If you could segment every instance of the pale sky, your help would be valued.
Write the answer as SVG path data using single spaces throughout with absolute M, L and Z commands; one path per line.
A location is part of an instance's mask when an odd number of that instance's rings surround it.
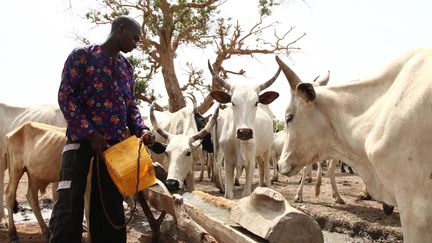
M 306 6 L 302 0 L 296 0 L 284 4 L 273 10 L 272 20 L 281 22 L 278 34 L 292 26 L 296 26 L 293 37 L 306 31 L 307 35 L 295 46 L 302 48 L 301 52 L 287 57 L 280 57 L 305 81 L 310 81 L 316 76 L 330 69 L 331 73 L 330 85 L 361 78 L 377 71 L 393 58 L 412 48 L 432 46 L 432 1 L 424 0 L 325 0 L 310 0 Z M 9 0 L 3 1 L 0 10 L 0 22 L 2 33 L 0 44 L 3 48 L 3 57 L 0 61 L 0 102 L 12 105 L 26 106 L 47 103 L 57 103 L 57 93 L 63 64 L 71 50 L 80 45 L 74 38 L 75 33 L 85 36 L 97 44 L 104 41 L 109 31 L 108 26 L 95 28 L 82 19 L 87 9 L 95 1 L 72 0 L 73 9 L 67 9 L 70 1 L 62 0 L 51 0 L 39 1 L 27 0 L 19 1 Z M 273 55 L 257 55 L 254 59 L 249 57 L 235 58 L 226 62 L 225 67 L 235 69 L 243 68 L 246 72 L 245 77 L 234 77 L 241 81 L 262 82 L 271 77 L 278 68 Z M 256 4 L 257 0 L 229 0 L 221 7 L 224 14 L 238 20 L 245 27 L 255 23 Z M 270 106 L 277 118 L 281 119 L 288 100 L 288 85 L 283 75 L 268 89 L 280 92 L 281 96 Z M 186 49 L 179 52 L 178 64 L 186 60 L 193 60 L 195 66 L 206 68 L 207 59 L 214 60 L 215 55 L 212 49 L 202 51 Z M 166 95 L 160 78 L 156 77 L 151 85 L 160 93 Z M 185 79 L 184 71 L 179 65 L 177 72 L 181 81 Z M 208 83 L 211 76 L 205 68 Z

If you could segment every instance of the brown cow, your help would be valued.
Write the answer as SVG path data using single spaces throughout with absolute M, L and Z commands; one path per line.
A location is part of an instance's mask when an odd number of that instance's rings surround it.
M 11 241 L 18 240 L 17 232 L 14 224 L 13 215 L 13 209 L 16 202 L 16 193 L 19 181 L 25 172 L 27 172 L 28 180 L 28 184 L 27 199 L 32 209 L 44 235 L 48 237 L 48 229 L 41 215 L 38 199 L 38 190 L 44 192 L 48 184 L 54 182 L 58 181 L 62 151 L 66 141 L 65 132 L 65 128 L 61 128 L 36 122 L 26 122 L 6 135 L 7 160 L 9 175 L 9 182 L 6 191 L 6 195 L 5 199 L 8 212 L 9 227 L 9 234 Z

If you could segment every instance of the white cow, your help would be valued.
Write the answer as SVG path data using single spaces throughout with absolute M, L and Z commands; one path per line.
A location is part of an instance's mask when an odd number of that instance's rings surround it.
M 270 185 L 269 175 L 269 159 L 273 134 L 273 116 L 268 106 L 272 102 L 280 95 L 276 92 L 271 91 L 260 94 L 260 92 L 270 86 L 276 79 L 280 72 L 280 68 L 277 72 L 271 79 L 260 85 L 256 85 L 233 83 L 227 83 L 214 72 L 209 62 L 208 64 L 209 70 L 216 81 L 220 83 L 227 91 L 215 91 L 211 92 L 211 96 L 220 103 L 230 103 L 226 109 L 226 120 L 223 125 L 222 132 L 218 144 L 223 151 L 223 155 L 225 160 L 225 197 L 233 199 L 234 173 L 234 168 L 239 163 L 244 165 L 246 172 L 246 181 L 243 193 L 243 197 L 251 194 L 252 181 L 255 167 L 255 160 L 258 156 L 259 170 L 259 186 Z
M 16 209 L 16 193 L 19 182 L 25 171 L 28 177 L 28 184 L 27 199 L 32 209 L 44 235 L 48 238 L 48 229 L 41 215 L 38 199 L 38 190 L 44 191 L 49 183 L 58 181 L 62 150 L 66 142 L 65 129 L 36 122 L 26 122 L 21 126 L 10 132 L 6 135 L 7 155 L 9 178 L 9 182 L 6 191 L 6 204 L 8 211 L 9 225 L 8 223 L 10 241 L 18 240 L 18 238 L 13 218 L 14 208 Z
M 270 159 L 270 163 L 273 167 L 273 176 L 271 180 L 273 182 L 278 181 L 278 175 L 277 166 L 276 166 L 281 154 L 284 142 L 285 136 L 285 131 L 283 130 L 273 134 L 273 139 L 271 149 Z
M 281 158 L 278 164 L 279 172 L 288 175 L 296 174 L 303 166 L 314 161 L 332 158 L 340 158 L 353 168 L 363 179 L 370 193 L 375 199 L 398 207 L 405 242 L 432 242 L 432 148 L 432 62 L 432 49 L 414 49 L 396 59 L 377 75 L 357 81 L 339 85 L 314 88 L 311 84 L 303 83 L 293 71 L 277 57 L 277 62 L 283 70 L 291 88 L 291 101 L 286 111 L 287 134 Z
M 163 138 L 163 142 L 167 143 L 163 151 L 158 151 L 165 154 L 168 168 L 168 174 L 166 184 L 170 192 L 175 192 L 182 188 L 184 181 L 186 181 L 187 191 L 194 191 L 194 176 L 193 165 L 195 160 L 196 162 L 202 153 L 199 151 L 202 139 L 208 134 L 213 127 L 218 116 L 218 107 L 215 112 L 211 120 L 202 131 L 198 131 L 194 117 L 194 113 L 193 109 L 186 107 L 174 113 L 172 113 L 169 120 L 165 122 L 165 126 L 159 125 L 154 114 L 154 103 L 150 108 L 150 120 L 154 130 Z

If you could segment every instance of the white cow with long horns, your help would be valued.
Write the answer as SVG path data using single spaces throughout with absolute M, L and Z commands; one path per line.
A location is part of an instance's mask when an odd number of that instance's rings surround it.
M 411 243 L 432 242 L 432 115 L 432 49 L 414 49 L 396 59 L 378 74 L 362 80 L 331 86 L 314 87 L 309 83 L 303 83 L 291 69 L 278 58 L 276 60 L 287 78 L 291 88 L 291 100 L 286 112 L 287 133 L 281 157 L 278 163 L 279 172 L 286 175 L 295 175 L 304 165 L 330 158 L 340 158 L 352 167 L 363 179 L 370 193 L 375 199 L 398 207 L 403 231 L 404 242 Z
M 215 80 L 228 91 L 212 91 L 211 96 L 220 103 L 230 103 L 226 109 L 226 121 L 224 122 L 218 145 L 223 151 L 225 162 L 225 198 L 233 199 L 234 173 L 234 169 L 237 163 L 242 163 L 246 171 L 246 181 L 243 193 L 243 197 L 251 194 L 251 188 L 255 165 L 255 160 L 258 156 L 259 174 L 259 186 L 270 186 L 269 160 L 273 135 L 273 116 L 268 106 L 272 102 L 280 95 L 276 92 L 270 91 L 260 94 L 262 90 L 268 88 L 277 78 L 281 70 L 279 69 L 271 79 L 260 85 L 255 85 L 235 83 L 228 83 L 218 76 L 213 70 L 209 62 L 208 67 Z
M 184 187 L 184 182 L 186 182 L 186 188 L 189 192 L 194 190 L 194 173 L 193 168 L 194 162 L 198 160 L 200 154 L 201 140 L 208 134 L 209 134 L 215 123 L 218 116 L 219 107 L 218 106 L 212 118 L 202 130 L 198 131 L 194 117 L 194 113 L 193 109 L 189 107 L 185 107 L 176 112 L 171 114 L 168 120 L 161 127 L 156 118 L 154 112 L 154 101 L 150 108 L 150 118 L 153 130 L 157 132 L 162 138 L 163 148 L 158 151 L 160 153 L 164 153 L 166 156 L 167 163 L 164 164 L 168 166 L 168 174 L 166 182 L 166 185 L 170 192 L 175 192 Z

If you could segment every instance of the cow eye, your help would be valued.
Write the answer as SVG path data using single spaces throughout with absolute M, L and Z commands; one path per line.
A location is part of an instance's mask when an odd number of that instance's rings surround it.
M 255 106 L 257 106 L 259 102 L 256 102 Z
M 186 154 L 186 156 L 190 156 L 191 155 L 191 151 L 187 151 Z
M 291 122 L 294 116 L 292 115 L 294 114 L 290 114 L 286 116 L 286 121 L 285 119 L 286 123 L 287 123 Z
M 230 102 L 232 103 L 232 106 L 236 105 L 233 103 L 235 102 Z

